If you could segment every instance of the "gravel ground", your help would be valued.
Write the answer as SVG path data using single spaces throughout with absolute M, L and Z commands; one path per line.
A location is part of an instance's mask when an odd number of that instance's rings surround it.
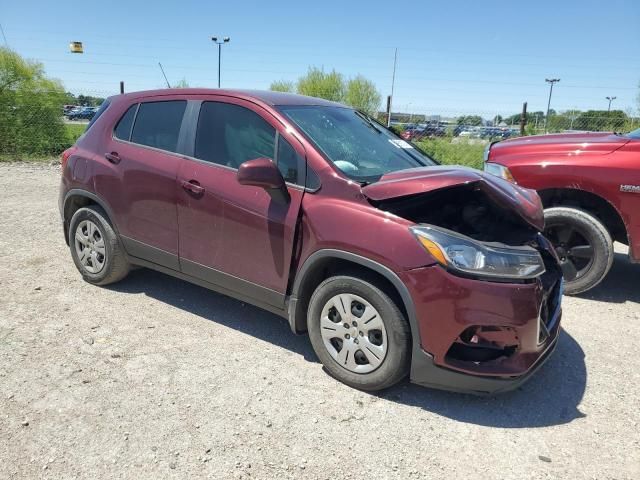
M 640 336 L 640 265 L 631 265 L 620 248 L 611 273 L 602 285 L 582 298 L 565 298 L 563 332 L 556 353 L 530 382 L 517 391 L 490 399 L 429 390 L 405 383 L 377 395 L 359 392 L 336 382 L 323 371 L 305 337 L 292 336 L 284 320 L 245 304 L 161 274 L 141 269 L 117 285 L 102 289 L 83 282 L 74 267 L 62 237 L 57 208 L 59 167 L 30 164 L 1 164 L 0 177 L 0 478 L 266 478 L 377 478 L 495 478 L 512 479 L 547 478 L 640 479 L 640 364 L 637 340 Z

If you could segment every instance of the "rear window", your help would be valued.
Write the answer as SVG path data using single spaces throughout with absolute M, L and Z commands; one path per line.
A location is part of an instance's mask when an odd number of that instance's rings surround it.
M 173 152 L 177 151 L 178 138 L 183 116 L 186 108 L 186 100 L 172 101 L 150 102 L 140 104 L 131 136 L 131 142 Z
M 135 116 L 136 111 L 138 104 L 134 104 L 128 109 L 119 121 L 114 131 L 114 136 L 119 139 L 129 141 L 131 136 L 131 132 Z
M 103 102 L 91 119 L 88 124 L 86 128 L 85 132 L 88 131 L 95 122 L 102 114 L 108 107 L 110 105 L 110 101 L 107 99 L 103 101 Z

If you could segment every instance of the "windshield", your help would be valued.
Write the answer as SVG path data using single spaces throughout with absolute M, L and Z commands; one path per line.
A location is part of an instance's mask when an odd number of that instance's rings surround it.
M 637 129 L 632 131 L 625 135 L 623 136 L 625 136 L 632 139 L 640 139 L 640 128 Z
M 302 131 L 324 154 L 333 164 L 349 178 L 366 183 L 374 182 L 387 173 L 416 167 L 436 165 L 436 162 L 416 149 L 411 145 L 365 115 L 350 108 L 327 106 L 280 106 L 280 111 L 299 127 Z

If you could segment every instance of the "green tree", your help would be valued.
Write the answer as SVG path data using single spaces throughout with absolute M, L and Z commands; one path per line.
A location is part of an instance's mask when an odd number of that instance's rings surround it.
M 77 96 L 70 92 L 66 92 L 65 104 L 70 104 L 86 106 L 100 106 L 104 101 L 104 97 L 96 97 L 88 95 L 80 94 Z
M 372 82 L 360 74 L 348 81 L 346 86 L 345 103 L 361 111 L 373 116 L 378 112 L 381 100 L 381 96 Z
M 483 121 L 481 116 L 475 115 L 466 115 L 464 116 L 458 117 L 457 122 L 458 126 L 459 125 L 478 126 L 482 125 Z
M 333 70 L 329 73 L 326 73 L 322 70 L 315 67 L 310 67 L 306 75 L 300 78 L 297 83 L 297 91 L 299 94 L 322 98 L 332 101 L 340 102 L 344 100 L 345 94 L 345 84 L 342 75 Z
M 173 85 L 171 86 L 174 88 L 189 88 L 190 86 L 186 79 L 183 77 L 182 79 Z
M 593 131 L 619 131 L 623 130 L 628 120 L 627 115 L 621 110 L 614 110 L 610 111 L 602 110 L 589 110 L 585 112 L 582 112 L 574 122 L 574 129 Z
M 269 88 L 272 91 L 291 93 L 295 92 L 295 87 L 293 82 L 282 80 L 272 82 Z
M 0 156 L 18 158 L 24 155 L 46 155 L 57 154 L 70 144 L 62 119 L 62 106 L 68 98 L 60 82 L 45 77 L 42 64 L 24 59 L 9 48 L 0 47 Z

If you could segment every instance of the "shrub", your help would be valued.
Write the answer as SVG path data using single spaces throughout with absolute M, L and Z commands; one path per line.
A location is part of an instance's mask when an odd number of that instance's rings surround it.
M 58 154 L 70 145 L 69 139 L 62 120 L 62 109 L 66 96 L 61 84 L 45 77 L 43 66 L 39 63 L 25 60 L 16 53 L 7 48 L 0 48 L 0 156 L 7 158 L 20 158 L 24 156 L 41 156 Z
M 483 155 L 485 144 L 471 140 L 471 141 L 460 140 L 455 142 L 448 138 L 429 138 L 418 142 L 419 147 L 436 160 L 444 164 L 453 165 L 461 165 L 479 169 L 482 169 Z

